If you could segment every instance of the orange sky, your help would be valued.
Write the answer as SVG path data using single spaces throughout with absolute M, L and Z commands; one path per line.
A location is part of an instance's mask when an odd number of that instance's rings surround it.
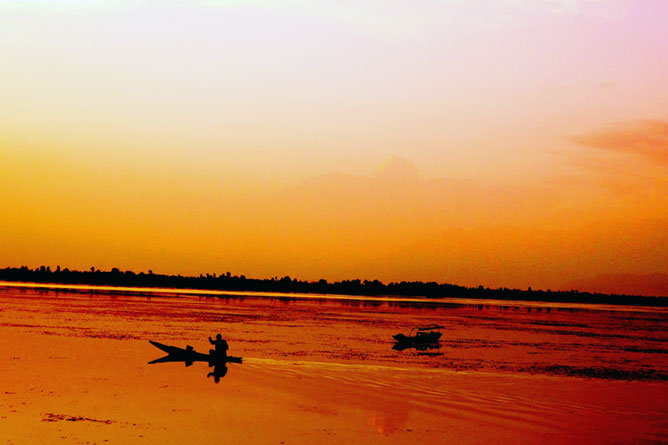
M 200 1 L 157 5 L 68 0 L 57 2 L 0 1 L 0 56 L 5 67 L 0 92 L 0 267 L 52 265 L 128 269 L 187 274 L 232 272 L 257 277 L 288 275 L 305 279 L 378 278 L 382 280 L 433 280 L 468 285 L 549 288 L 596 275 L 668 273 L 668 66 L 667 3 L 659 1 L 551 0 L 530 3 L 514 0 L 467 2 L 420 1 L 407 9 L 403 2 L 328 2 Z

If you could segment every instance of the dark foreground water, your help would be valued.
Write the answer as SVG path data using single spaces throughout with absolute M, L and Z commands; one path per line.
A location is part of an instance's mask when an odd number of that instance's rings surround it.
M 162 292 L 134 292 L 84 289 L 72 290 L 2 286 L 0 292 L 0 431 L 1 443 L 90 442 L 228 443 L 243 440 L 253 443 L 537 443 L 615 443 L 668 441 L 668 310 L 660 309 L 497 302 L 415 302 L 368 299 L 285 296 L 201 296 Z M 220 332 L 229 342 L 231 355 L 244 356 L 244 364 L 229 364 L 215 384 L 214 368 L 200 362 L 186 368 L 183 363 L 145 364 L 163 355 L 146 340 L 209 351 L 208 337 Z M 394 350 L 392 335 L 429 322 L 444 325 L 440 348 Z

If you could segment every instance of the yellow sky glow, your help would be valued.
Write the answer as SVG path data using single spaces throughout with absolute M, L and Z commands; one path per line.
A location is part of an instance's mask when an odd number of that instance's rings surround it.
M 4 65 L 0 98 L 0 267 L 55 265 L 87 269 L 91 266 L 187 274 L 232 272 L 257 277 L 289 275 L 306 279 L 378 278 L 382 280 L 431 280 L 468 285 L 553 288 L 590 275 L 668 273 L 668 112 L 667 5 L 660 1 L 547 1 L 531 3 L 507 0 L 472 2 L 423 1 L 408 8 L 401 2 L 234 2 L 220 1 L 148 3 L 0 1 L 0 57 Z

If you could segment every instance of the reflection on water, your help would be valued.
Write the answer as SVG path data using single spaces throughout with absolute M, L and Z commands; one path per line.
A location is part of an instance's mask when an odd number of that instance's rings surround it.
M 213 377 L 216 384 L 219 383 L 220 379 L 226 375 L 228 370 L 226 363 L 222 362 L 224 363 L 217 363 L 213 365 L 214 368 L 212 372 L 207 373 L 207 378 L 212 377 Z M 208 366 L 212 366 L 211 364 Z
M 216 350 L 211 350 L 206 354 L 195 351 L 193 347 L 189 345 L 183 348 L 167 345 L 154 341 L 149 340 L 150 344 L 167 353 L 166 356 L 148 362 L 148 364 L 183 362 L 187 368 L 195 362 L 205 362 L 213 370 L 207 374 L 207 378 L 213 377 L 215 383 L 219 383 L 220 379 L 228 373 L 227 363 L 233 363 L 242 364 L 242 357 L 227 356 L 227 342 L 218 334 L 216 340 L 209 339 L 210 342 L 216 346 Z
M 161 291 L 110 295 L 99 289 L 94 292 L 21 288 L 0 285 L 0 296 L 6 316 L 0 319 L 0 326 L 28 329 L 39 334 L 122 340 L 145 340 L 149 338 L 167 342 L 190 342 L 208 338 L 212 330 L 223 332 L 245 356 L 253 357 L 375 364 L 456 370 L 576 376 L 621 380 L 668 381 L 668 310 L 664 308 L 617 306 L 613 310 L 606 306 L 550 303 L 470 301 L 465 300 L 405 301 L 331 298 L 327 296 L 291 297 L 244 295 L 207 296 L 166 294 Z M 440 352 L 444 353 L 425 362 L 424 357 L 390 349 L 393 335 L 436 321 L 444 326 Z
M 668 311 L 643 308 L 564 307 L 504 302 L 500 304 L 346 300 L 321 297 L 263 298 L 259 296 L 212 296 L 114 293 L 0 287 L 0 438 L 14 439 L 14 443 L 138 443 L 212 443 L 244 441 L 250 443 L 520 443 L 668 443 Z M 394 348 L 393 336 L 437 321 L 444 329 L 438 344 Z M 212 360 L 207 341 L 212 332 L 224 332 L 235 354 L 245 356 L 242 373 L 227 356 L 224 362 Z M 167 354 L 152 361 L 160 366 L 145 366 L 146 361 L 158 353 L 156 347 Z M 224 386 L 210 384 L 225 377 Z
M 392 350 L 402 351 L 406 351 L 410 353 L 415 356 L 430 356 L 432 357 L 441 356 L 445 354 L 439 351 L 442 346 L 440 343 L 418 344 L 409 344 L 398 342 L 392 346 Z

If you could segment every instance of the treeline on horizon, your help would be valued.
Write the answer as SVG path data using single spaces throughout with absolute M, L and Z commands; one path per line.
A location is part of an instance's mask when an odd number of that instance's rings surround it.
M 169 288 L 203 290 L 333 294 L 364 296 L 395 296 L 437 298 L 457 298 L 534 301 L 549 302 L 568 302 L 602 304 L 618 304 L 652 306 L 668 306 L 668 298 L 620 294 L 606 294 L 583 292 L 577 290 L 563 291 L 500 288 L 470 287 L 435 282 L 405 281 L 385 284 L 377 280 L 363 280 L 357 279 L 332 282 L 322 279 L 318 281 L 301 281 L 287 276 L 280 278 L 256 279 L 233 275 L 229 272 L 220 275 L 210 274 L 195 276 L 169 275 L 128 271 L 122 271 L 117 268 L 105 272 L 92 267 L 89 271 L 72 270 L 58 266 L 54 271 L 48 265 L 33 269 L 23 266 L 18 268 L 8 267 L 0 270 L 0 281 L 59 284 L 103 285 L 112 286 Z

